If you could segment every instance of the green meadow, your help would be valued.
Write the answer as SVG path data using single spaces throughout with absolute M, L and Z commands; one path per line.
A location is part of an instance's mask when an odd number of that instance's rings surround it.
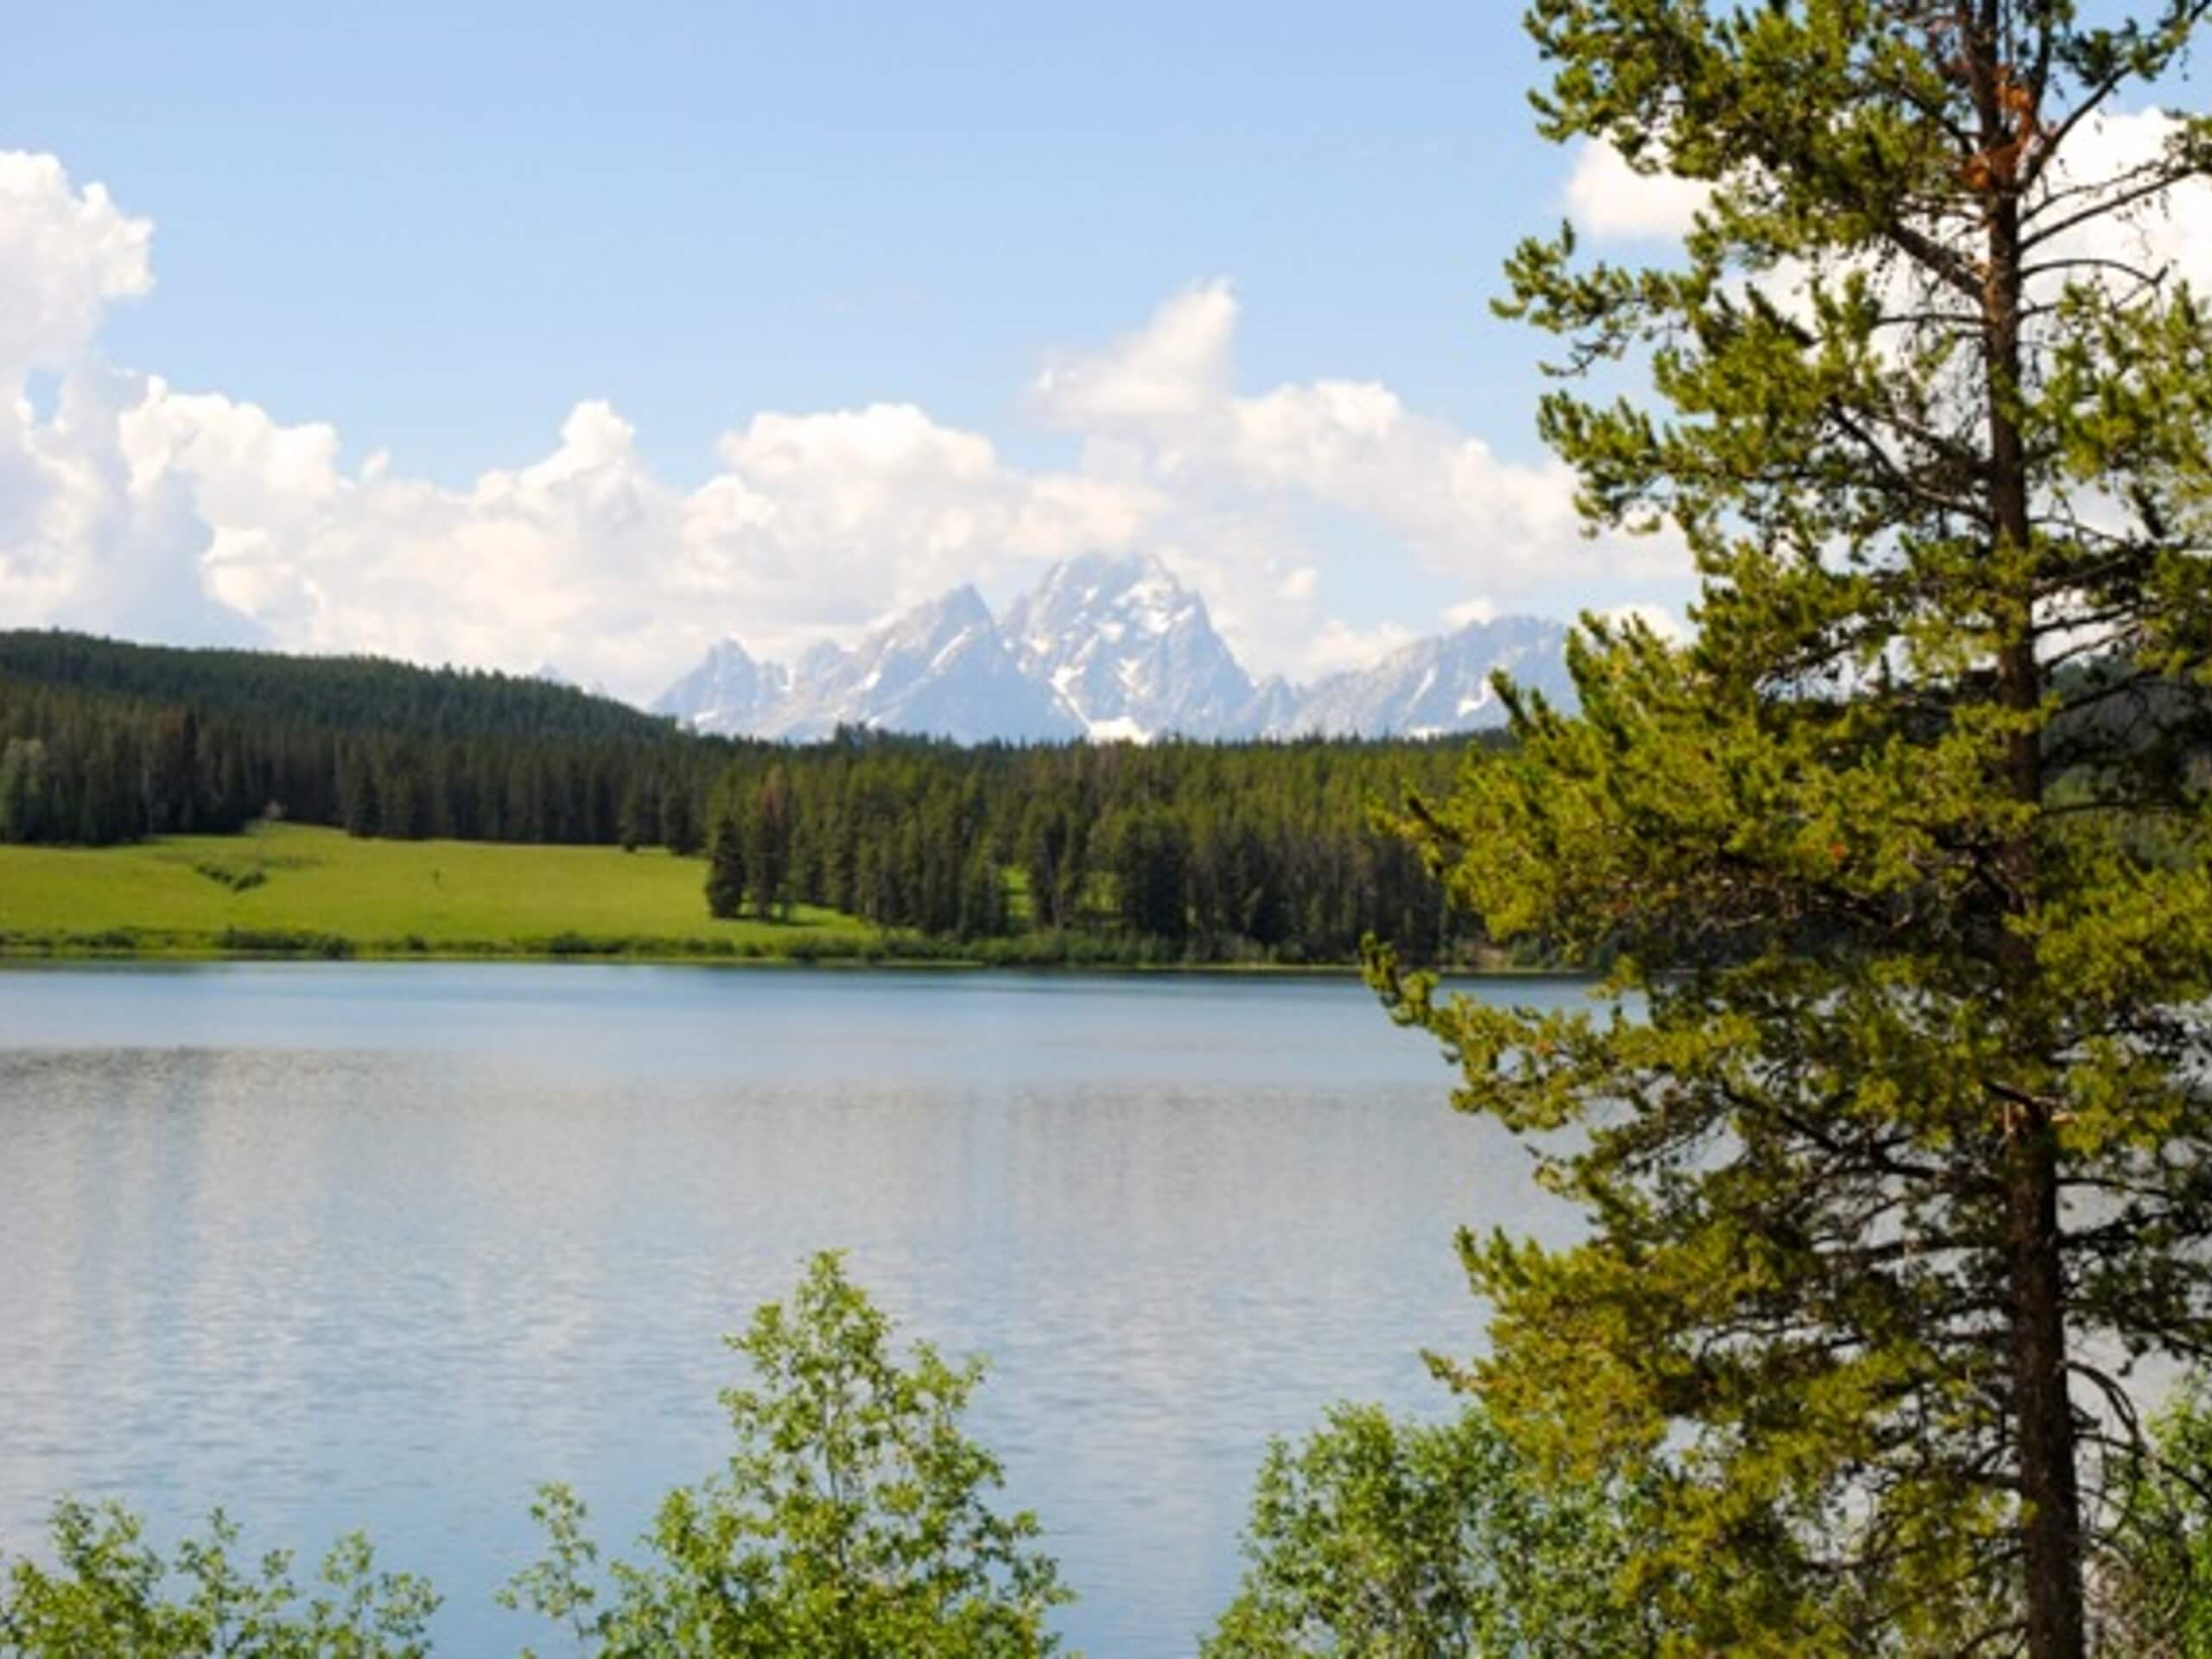
M 101 951 L 182 954 L 658 956 L 758 957 L 855 954 L 879 940 L 874 929 L 836 912 L 800 905 L 787 922 L 714 920 L 703 899 L 704 862 L 652 849 L 356 839 L 334 830 L 273 823 L 241 836 L 173 837 L 103 849 L 0 845 L 0 949 L 17 955 Z

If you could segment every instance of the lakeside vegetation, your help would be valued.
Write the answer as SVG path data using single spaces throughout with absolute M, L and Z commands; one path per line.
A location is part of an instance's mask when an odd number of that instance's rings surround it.
M 588 953 L 1166 964 L 1351 965 L 1368 934 L 1393 938 L 1414 958 L 1464 967 L 1497 960 L 1414 848 L 1376 821 L 1376 810 L 1448 788 L 1461 744 L 1413 741 L 963 747 L 855 730 L 801 746 L 699 737 L 601 698 L 529 681 L 376 661 L 143 647 L 61 633 L 0 633 L 0 925 L 17 950 L 299 948 L 387 954 L 429 951 L 548 953 L 551 939 Z M 655 848 L 684 862 L 626 873 L 597 854 L 620 849 L 653 865 Z M 286 840 L 304 826 L 342 833 L 365 850 Z M 167 880 L 178 862 L 210 875 L 208 889 Z M 41 856 L 36 849 L 119 849 L 112 857 Z M 679 902 L 671 869 L 692 872 Z M 466 870 L 451 892 L 431 878 Z
M 661 849 L 353 838 L 336 830 L 272 822 L 237 835 L 167 836 L 105 848 L 0 845 L 0 957 L 276 957 L 335 959 L 524 959 L 1110 968 L 1289 968 L 1289 963 L 1218 957 L 1193 961 L 1181 944 L 1121 931 L 1102 882 L 1078 931 L 1030 928 L 1026 874 L 1017 868 L 1000 872 L 1007 930 L 996 937 L 934 937 L 889 929 L 817 905 L 780 904 L 768 915 L 712 916 L 701 895 L 709 863 Z M 1493 971 L 1512 966 L 1502 956 L 1483 964 Z M 1304 964 L 1349 971 L 1351 963 Z
M 813 1257 L 790 1297 L 758 1307 L 745 1331 L 726 1339 L 746 1373 L 720 1395 L 734 1444 L 720 1467 L 665 1494 L 629 1552 L 610 1555 L 592 1535 L 588 1499 L 563 1484 L 540 1486 L 531 1506 L 543 1552 L 494 1592 L 498 1605 L 558 1631 L 557 1649 L 588 1659 L 1041 1659 L 1065 1650 L 1052 1615 L 1081 1597 L 1049 1549 L 1052 1518 L 1004 1503 L 1005 1466 L 965 1421 L 986 1366 L 909 1344 L 833 1252 Z M 1687 1592 L 1715 1567 L 1679 1563 L 1648 1578 L 1675 1492 L 1656 1470 L 1632 1462 L 1549 1465 L 1478 1401 L 1439 1421 L 1396 1420 L 1373 1408 L 1339 1406 L 1308 1436 L 1270 1442 L 1243 1529 L 1243 1580 L 1210 1631 L 1192 1633 L 1202 1659 L 1659 1659 L 1724 1652 L 1866 1656 L 1974 1652 L 1942 1641 L 1896 1645 L 1878 1581 L 1819 1586 L 1844 1623 L 1832 1643 L 1791 1649 L 1708 1642 Z M 442 1596 L 432 1575 L 383 1563 L 365 1535 L 340 1537 L 303 1587 L 289 1550 L 250 1554 L 243 1527 L 220 1510 L 165 1552 L 127 1507 L 63 1500 L 52 1513 L 47 1560 L 0 1555 L 0 1659 L 429 1659 Z M 2127 1548 L 2100 1558 L 2092 1586 L 2101 1650 L 2120 1659 L 2199 1659 L 2212 1649 L 2212 1399 L 2190 1390 L 2158 1415 L 2127 1467 Z

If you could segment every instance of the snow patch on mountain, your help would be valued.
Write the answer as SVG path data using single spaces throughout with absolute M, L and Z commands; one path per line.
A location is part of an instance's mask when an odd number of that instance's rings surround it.
M 748 733 L 787 696 L 791 675 L 779 664 L 757 663 L 736 639 L 727 639 L 711 646 L 701 663 L 667 690 L 651 705 L 650 712 L 674 716 L 696 731 L 721 734 Z
M 1341 673 L 1318 683 L 1302 696 L 1293 719 L 1263 729 L 1262 735 L 1288 736 L 1309 734 L 1334 737 L 1430 736 L 1503 724 L 1506 715 L 1491 680 L 1501 670 L 1520 684 L 1541 690 L 1554 701 L 1572 704 L 1574 693 L 1563 661 L 1567 627 L 1547 619 L 1510 615 L 1470 624 L 1451 633 L 1421 639 L 1389 654 L 1370 668 Z
M 1183 586 L 1157 558 L 1091 554 L 1061 563 L 1007 612 L 1006 632 L 1026 675 L 1046 684 L 1084 731 L 1096 741 L 1142 741 L 1171 733 L 1202 737 L 1224 732 L 1253 697 L 1253 683 L 1213 627 L 1202 597 Z
M 1332 676 L 1303 690 L 1278 676 L 1255 684 L 1213 627 L 1203 601 L 1154 557 L 1094 555 L 1064 562 L 1008 608 L 1002 626 L 971 586 L 896 617 L 849 649 L 826 643 L 810 648 L 791 669 L 755 661 L 734 639 L 721 643 L 652 706 L 703 732 L 810 741 L 849 725 L 978 741 L 1148 741 L 1170 734 L 1206 739 L 1438 735 L 1503 723 L 1505 713 L 1490 681 L 1498 669 L 1565 704 L 1573 701 L 1564 664 L 1565 626 L 1537 617 L 1499 617 L 1410 644 L 1368 668 Z

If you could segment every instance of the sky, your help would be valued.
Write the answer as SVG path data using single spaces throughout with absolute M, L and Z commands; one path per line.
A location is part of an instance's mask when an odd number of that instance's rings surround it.
M 1663 245 L 1688 209 L 1597 152 L 1543 143 L 1525 101 L 1540 68 L 1510 5 L 707 6 L 160 5 L 84 3 L 19 11 L 0 62 L 0 623 L 88 626 L 128 637 L 382 653 L 523 670 L 547 662 L 628 696 L 650 697 L 723 635 L 784 659 L 969 581 L 1000 604 L 1060 558 L 1093 549 L 1153 552 L 1198 589 L 1248 668 L 1308 679 L 1471 617 L 1685 603 L 1693 590 L 1678 546 L 1580 535 L 1568 476 L 1534 435 L 1544 340 L 1488 313 L 1512 244 L 1572 214 L 1603 244 Z

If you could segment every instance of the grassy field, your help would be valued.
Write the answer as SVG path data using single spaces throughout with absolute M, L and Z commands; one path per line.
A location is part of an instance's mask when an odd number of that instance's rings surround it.
M 171 838 L 101 850 L 0 845 L 0 948 L 19 954 L 107 950 L 186 954 L 785 956 L 849 953 L 876 939 L 873 929 L 838 913 L 801 906 L 789 924 L 713 920 L 703 901 L 704 862 L 654 850 L 353 839 L 336 830 L 277 824 L 238 836 Z

